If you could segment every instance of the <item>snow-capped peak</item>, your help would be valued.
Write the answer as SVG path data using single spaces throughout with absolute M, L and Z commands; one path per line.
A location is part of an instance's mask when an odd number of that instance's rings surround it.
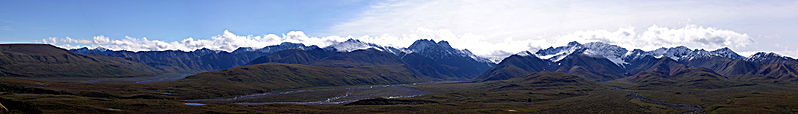
M 382 51 L 384 51 L 380 48 L 376 48 L 377 46 L 373 44 L 362 42 L 360 40 L 352 39 L 348 39 L 348 40 L 330 45 L 329 47 L 331 47 L 340 52 L 350 52 L 356 50 L 367 49 L 372 48 Z
M 732 59 L 744 59 L 746 58 L 742 56 L 733 51 L 727 47 L 726 47 L 712 51 L 711 52 L 713 55 L 718 56 L 724 57 Z
M 772 61 L 791 60 L 796 60 L 790 57 L 780 55 L 772 52 L 768 53 L 764 52 L 759 52 L 753 55 L 752 55 L 745 59 L 747 61 L 756 62 L 760 63 Z
M 750 59 L 757 59 L 761 58 L 776 57 L 781 57 L 781 55 L 775 53 L 769 52 L 771 53 L 761 52 L 757 52 L 756 54 L 752 55 L 749 57 L 747 58 Z
M 523 51 L 518 53 L 517 53 L 514 55 L 524 56 L 528 56 L 535 55 L 528 51 Z
M 192 52 L 207 53 L 219 53 L 223 51 L 219 50 L 214 50 L 206 48 L 202 48 L 200 49 L 195 50 Z
M 443 40 L 436 43 L 434 40 L 428 39 L 420 39 L 418 40 L 417 40 L 406 49 L 408 49 L 412 51 L 422 51 L 426 50 L 430 48 L 434 48 L 447 50 L 451 50 L 453 49 L 449 44 L 447 41 L 443 41 Z
M 590 56 L 597 57 L 604 57 L 608 59 L 617 65 L 622 66 L 625 64 L 629 64 L 626 62 L 622 59 L 626 54 L 629 51 L 626 49 L 616 45 L 612 45 L 604 43 L 598 42 L 592 42 L 584 45 L 586 49 L 583 53 Z
M 475 61 L 489 63 L 495 63 L 489 59 L 481 57 L 475 55 L 467 49 L 463 49 L 463 50 L 452 48 L 447 41 L 442 40 L 437 42 L 433 40 L 429 39 L 418 39 L 414 43 L 405 49 L 413 53 L 421 53 L 425 56 L 431 58 L 442 58 L 448 56 L 453 56 L 468 57 L 474 59 Z
M 589 56 L 606 58 L 608 59 L 617 65 L 622 66 L 627 63 L 622 59 L 626 54 L 629 51 L 619 46 L 600 42 L 593 42 L 585 44 L 581 44 L 577 42 L 569 42 L 567 46 L 563 46 L 554 48 L 555 47 L 550 47 L 546 49 L 542 49 L 535 53 L 536 56 L 542 59 L 547 59 L 553 62 L 558 62 L 570 55 L 574 53 L 578 53 L 580 52 Z
M 304 44 L 300 43 L 283 42 L 278 45 L 274 45 L 266 46 L 261 48 L 245 47 L 240 47 L 232 52 L 230 53 L 237 53 L 250 52 L 255 51 L 265 53 L 271 53 L 280 51 L 284 50 L 293 49 L 299 49 L 303 50 L 307 48 L 318 48 L 318 47 L 314 45 L 310 46 L 305 46 Z
M 667 57 L 674 60 L 680 60 L 680 58 L 685 57 L 694 51 L 684 46 L 677 46 L 679 47 L 675 47 L 667 48 L 663 47 L 652 51 L 644 52 L 642 55 L 642 56 L 647 55 L 653 56 L 657 58 Z
M 555 47 L 550 47 L 545 49 L 541 49 L 534 54 L 539 58 L 543 59 L 547 59 L 553 62 L 557 62 L 563 59 L 569 55 L 584 48 L 584 46 L 575 41 L 573 42 L 569 42 L 567 46 L 563 46 L 554 48 Z
M 744 58 L 728 48 L 722 48 L 712 51 L 708 51 L 701 49 L 691 49 L 684 46 L 680 46 L 668 48 L 665 47 L 650 51 L 644 51 L 639 49 L 635 49 L 631 51 L 628 50 L 619 46 L 600 42 L 594 42 L 583 44 L 576 42 L 569 42 L 567 46 L 551 47 L 537 51 L 534 55 L 542 59 L 546 59 L 554 62 L 558 62 L 570 55 L 574 53 L 581 53 L 589 56 L 606 58 L 618 65 L 622 66 L 627 63 L 628 60 L 633 60 L 645 56 L 651 56 L 658 58 L 666 57 L 677 61 L 682 60 L 691 60 L 697 58 L 715 56 L 733 59 L 744 59 Z M 523 52 L 518 54 L 523 56 Z
M 93 50 L 104 51 L 108 51 L 109 49 L 101 47 L 97 47 Z
M 627 54 L 627 58 L 632 58 L 632 59 L 644 56 L 652 56 L 658 58 L 666 57 L 676 61 L 683 60 L 691 60 L 697 58 L 714 56 L 723 57 L 731 59 L 744 59 L 744 58 L 728 48 L 723 48 L 712 51 L 707 51 L 703 49 L 690 49 L 684 46 L 676 46 L 678 47 L 664 48 L 665 47 L 654 50 L 650 51 L 644 51 L 637 49 Z

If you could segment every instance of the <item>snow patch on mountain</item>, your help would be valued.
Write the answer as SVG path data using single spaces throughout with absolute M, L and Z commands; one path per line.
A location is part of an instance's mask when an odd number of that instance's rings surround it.
M 690 49 L 684 46 L 676 46 L 678 47 L 664 48 L 665 47 L 654 50 L 650 51 L 644 51 L 636 49 L 627 54 L 627 58 L 632 58 L 632 59 L 644 56 L 652 56 L 656 58 L 660 58 L 665 57 L 678 61 L 685 60 L 692 60 L 697 58 L 701 58 L 714 56 L 723 57 L 731 59 L 746 59 L 728 48 L 724 48 L 718 49 L 714 51 L 707 51 L 703 49 Z
M 448 42 L 442 40 L 437 42 L 433 40 L 427 39 L 421 39 L 416 41 L 408 47 L 402 50 L 410 50 L 407 54 L 414 53 L 426 53 L 422 55 L 430 58 L 443 59 L 447 56 L 453 56 L 468 57 L 478 62 L 487 63 L 497 63 L 488 59 L 483 57 L 477 56 L 470 51 L 466 49 L 461 50 L 459 49 L 452 48 Z
M 778 62 L 791 61 L 795 61 L 797 60 L 790 57 L 784 56 L 771 52 L 768 53 L 764 52 L 759 52 L 753 55 L 752 55 L 745 59 L 747 61 L 759 63 L 768 64 L 772 62 Z
M 646 55 L 650 55 L 655 57 L 658 58 L 667 57 L 673 60 L 675 60 L 677 61 L 689 54 L 692 50 L 686 47 L 682 46 L 677 46 L 679 47 L 665 48 L 660 48 L 646 53 Z
M 635 49 L 631 51 L 628 50 L 619 46 L 600 42 L 594 42 L 583 44 L 576 42 L 570 42 L 567 46 L 553 47 L 539 50 L 533 54 L 539 58 L 548 60 L 552 62 L 558 62 L 570 55 L 575 54 L 573 53 L 583 54 L 594 57 L 605 58 L 622 67 L 629 61 L 646 56 L 651 56 L 657 58 L 661 58 L 666 57 L 677 61 L 686 60 L 692 60 L 697 58 L 701 58 L 715 56 L 733 59 L 746 59 L 728 48 L 723 48 L 712 51 L 707 51 L 703 49 L 690 49 L 684 46 L 680 46 L 668 48 L 663 47 L 655 50 L 645 51 L 639 49 Z M 524 52 L 517 54 L 520 55 L 524 55 Z
M 528 51 L 524 51 L 520 52 L 514 55 L 523 56 L 531 56 L 535 55 Z
M 549 60 L 553 62 L 558 62 L 562 60 L 568 56 L 575 53 L 579 53 L 594 57 L 604 58 L 608 59 L 614 63 L 619 66 L 623 66 L 625 64 L 629 64 L 622 59 L 628 51 L 626 49 L 616 45 L 612 45 L 604 43 L 598 42 L 593 42 L 585 44 L 584 45 L 577 42 L 570 42 L 567 46 L 563 46 L 554 48 L 555 47 L 550 47 L 546 49 L 542 49 L 534 54 L 539 58 L 545 59 Z
M 580 44 L 577 42 L 569 42 L 567 46 L 563 46 L 554 48 L 555 47 L 550 47 L 546 49 L 542 49 L 536 52 L 535 54 L 538 58 L 545 59 L 549 60 L 553 62 L 558 62 L 562 60 L 568 56 L 584 48 L 582 44 Z
M 329 46 L 327 47 L 331 47 L 333 48 L 337 51 L 342 52 L 351 52 L 351 51 L 367 49 L 372 48 L 376 49 L 380 51 L 385 51 L 380 48 L 377 48 L 377 46 L 373 44 L 366 43 L 359 40 L 351 39 L 350 39 L 343 42 L 336 43 Z
M 773 58 L 774 57 L 781 57 L 781 55 L 777 54 L 770 52 L 772 53 L 761 52 L 759 52 L 755 54 L 750 56 L 747 59 L 746 57 L 746 61 L 760 61 Z
M 584 54 L 595 57 L 603 57 L 608 59 L 614 63 L 619 66 L 624 66 L 624 64 L 629 64 L 622 59 L 626 54 L 628 52 L 627 49 L 621 47 L 616 45 L 612 45 L 604 43 L 598 42 L 592 42 L 584 45 L 585 49 Z
M 727 47 L 726 47 L 712 51 L 711 52 L 713 55 L 718 56 L 734 59 L 744 59 L 746 58 L 742 56 L 733 51 Z

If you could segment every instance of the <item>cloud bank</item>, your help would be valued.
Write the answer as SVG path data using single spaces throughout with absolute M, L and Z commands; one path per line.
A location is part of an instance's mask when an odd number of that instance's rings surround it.
M 150 40 L 146 37 L 140 38 L 127 37 L 115 40 L 105 36 L 95 36 L 90 39 L 75 39 L 70 37 L 58 38 L 53 37 L 42 39 L 42 43 L 53 44 L 64 48 L 101 47 L 114 50 L 147 51 L 179 50 L 188 51 L 204 48 L 231 52 L 240 47 L 249 47 L 260 48 L 271 45 L 275 45 L 285 42 L 302 43 L 308 45 L 326 46 L 349 39 L 358 39 L 362 41 L 374 43 L 382 45 L 398 47 L 407 47 L 415 41 L 422 38 L 426 39 L 445 40 L 450 42 L 453 47 L 464 49 L 469 49 L 478 55 L 497 60 L 514 53 L 526 50 L 536 51 L 541 48 L 564 45 L 572 41 L 585 42 L 602 42 L 619 45 L 628 48 L 651 50 L 662 47 L 686 46 L 694 48 L 714 49 L 724 47 L 745 47 L 753 41 L 747 34 L 726 30 L 694 25 L 689 25 L 679 28 L 671 28 L 652 26 L 642 30 L 637 30 L 631 27 L 621 28 L 616 31 L 599 30 L 579 31 L 547 39 L 523 39 L 519 40 L 509 39 L 488 39 L 499 41 L 486 42 L 477 39 L 483 39 L 481 35 L 467 34 L 459 35 L 453 32 L 445 30 L 438 30 L 420 29 L 411 34 L 371 36 L 366 35 L 357 37 L 327 36 L 316 37 L 308 36 L 302 31 L 293 31 L 280 35 L 273 34 L 261 35 L 238 35 L 226 30 L 221 35 L 213 36 L 209 39 L 201 39 L 187 38 L 180 41 L 172 41 Z
M 352 38 L 385 46 L 406 47 L 418 39 L 447 40 L 454 48 L 467 49 L 478 55 L 494 59 L 500 59 L 516 52 L 564 45 L 570 41 L 589 42 L 604 42 L 632 49 L 652 50 L 661 47 L 685 46 L 710 50 L 725 47 L 729 47 L 743 54 L 751 54 L 755 51 L 775 51 L 768 47 L 770 40 L 756 41 L 761 35 L 751 35 L 738 31 L 744 27 L 727 25 L 742 22 L 758 22 L 764 20 L 784 19 L 798 16 L 793 11 L 798 10 L 798 2 L 778 2 L 738 1 L 734 2 L 718 1 L 579 1 L 542 0 L 528 1 L 522 0 L 494 1 L 448 0 L 425 1 L 421 0 L 409 0 L 405 1 L 387 1 L 373 5 L 353 18 L 330 27 L 324 32 L 325 36 L 308 36 L 300 31 L 294 31 L 283 34 L 251 35 L 237 35 L 227 31 L 222 34 L 206 39 L 187 38 L 181 41 L 166 41 L 127 37 L 117 39 L 99 36 L 86 40 L 75 39 L 68 37 L 43 39 L 42 42 L 56 44 L 63 47 L 72 48 L 84 46 L 138 51 L 159 50 L 190 50 L 205 48 L 230 51 L 240 47 L 260 47 L 287 42 L 303 43 L 310 45 L 326 46 L 336 41 L 342 41 Z M 798 55 L 798 51 L 777 51 L 793 56 Z M 766 47 L 761 49 L 751 47 Z
M 455 48 L 467 48 L 477 54 L 485 56 L 499 56 L 524 50 L 552 46 L 552 43 L 562 44 L 561 40 L 592 41 L 606 41 L 629 48 L 639 48 L 648 49 L 665 46 L 686 45 L 692 48 L 710 48 L 729 47 L 738 51 L 755 51 L 759 50 L 748 46 L 766 47 L 771 44 L 751 42 L 752 36 L 758 37 L 771 27 L 750 28 L 754 25 L 772 25 L 783 20 L 794 20 L 798 13 L 792 13 L 798 9 L 798 2 L 790 1 L 680 1 L 639 1 L 617 0 L 604 1 L 536 0 L 498 0 L 488 1 L 466 0 L 404 0 L 402 1 L 388 1 L 376 4 L 354 18 L 330 27 L 328 34 L 343 35 L 361 35 L 403 37 L 408 36 L 431 36 L 426 38 L 449 40 Z M 749 35 L 749 31 L 761 34 Z M 440 35 L 431 35 L 426 33 L 440 33 Z M 623 30 L 630 34 L 626 37 Z
M 201 39 L 187 38 L 180 41 L 172 41 L 150 40 L 145 37 L 139 38 L 135 38 L 127 36 L 125 38 L 117 40 L 111 40 L 110 38 L 103 36 L 95 36 L 90 40 L 74 39 L 70 37 L 59 38 L 53 37 L 42 39 L 42 43 L 51 44 L 62 47 L 71 49 L 75 48 L 88 47 L 94 48 L 99 47 L 107 48 L 113 50 L 144 51 L 152 51 L 175 50 L 192 51 L 198 49 L 205 48 L 232 52 L 240 47 L 249 47 L 260 48 L 272 45 L 277 45 L 283 42 L 303 43 L 307 45 L 311 45 L 326 46 L 338 41 L 346 40 L 346 38 L 337 36 L 319 37 L 308 37 L 303 31 L 292 31 L 281 35 L 269 34 L 260 36 L 250 35 L 238 35 L 226 30 L 221 35 L 213 36 L 209 39 Z
M 726 47 L 737 48 L 745 47 L 754 42 L 749 35 L 733 31 L 693 25 L 688 25 L 681 28 L 667 28 L 654 25 L 642 31 L 637 31 L 633 28 L 621 28 L 616 31 L 597 30 L 587 31 L 581 31 L 562 36 L 555 41 L 559 44 L 564 44 L 571 41 L 590 42 L 603 42 L 618 45 L 624 47 L 632 47 L 636 49 L 651 50 L 662 47 L 666 47 L 685 46 L 693 48 L 710 49 L 714 49 Z

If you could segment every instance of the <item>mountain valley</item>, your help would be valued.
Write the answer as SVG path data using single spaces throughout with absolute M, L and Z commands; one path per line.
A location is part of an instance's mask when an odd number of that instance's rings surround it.
M 232 52 L 204 49 L 189 51 L 170 50 L 162 51 L 133 51 L 81 48 L 68 50 L 45 44 L 0 44 L 0 102 L 12 113 L 266 113 L 468 113 L 689 113 L 798 113 L 798 99 L 798 60 L 773 53 L 760 52 L 748 57 L 741 56 L 727 47 L 715 50 L 692 49 L 682 46 L 645 51 L 638 49 L 629 50 L 619 46 L 598 42 L 582 43 L 572 42 L 564 46 L 526 51 L 511 55 L 496 63 L 472 53 L 468 50 L 452 48 L 448 42 L 421 39 L 406 48 L 383 46 L 352 39 L 324 47 L 288 42 L 261 48 L 240 48 Z M 155 77 L 169 77 L 180 76 L 169 80 L 141 81 Z M 119 79 L 115 81 L 96 81 L 103 79 Z

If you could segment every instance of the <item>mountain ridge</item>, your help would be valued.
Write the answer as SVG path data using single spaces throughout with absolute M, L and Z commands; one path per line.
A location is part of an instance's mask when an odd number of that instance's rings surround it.
M 576 42 L 570 42 L 564 46 L 541 49 L 536 52 L 525 51 L 512 55 L 504 60 L 514 60 L 511 62 L 502 62 L 496 65 L 497 66 L 487 71 L 474 80 L 501 79 L 522 76 L 529 73 L 540 72 L 544 69 L 553 69 L 557 72 L 574 73 L 592 80 L 603 81 L 617 79 L 628 76 L 632 76 L 650 69 L 663 59 L 673 60 L 675 63 L 682 64 L 690 68 L 707 68 L 714 73 L 718 73 L 724 76 L 740 76 L 769 77 L 773 79 L 793 81 L 798 77 L 794 72 L 798 65 L 798 60 L 772 53 L 768 53 L 760 52 L 754 55 L 747 57 L 743 57 L 727 47 L 722 48 L 711 51 L 707 51 L 702 49 L 691 49 L 684 46 L 679 46 L 668 48 L 664 47 L 649 51 L 645 51 L 638 49 L 628 50 L 619 46 L 598 42 L 592 42 L 584 44 Z M 540 62 L 540 60 L 544 60 L 541 64 L 551 64 L 546 68 L 517 67 L 516 63 Z M 517 57 L 534 56 L 533 58 L 522 61 L 518 61 Z M 617 66 L 609 66 L 607 61 L 613 63 Z M 506 70 L 501 70 L 501 68 L 506 68 Z

